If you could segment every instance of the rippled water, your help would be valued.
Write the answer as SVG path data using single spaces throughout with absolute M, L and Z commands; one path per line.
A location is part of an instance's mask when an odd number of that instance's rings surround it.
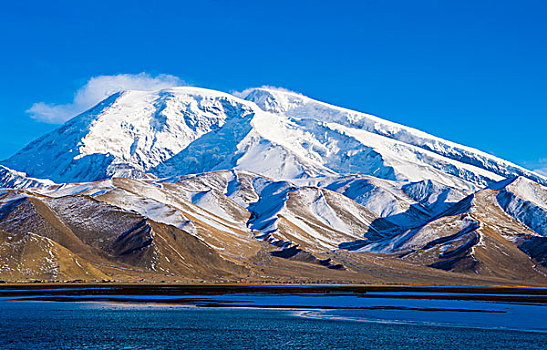
M 480 302 L 381 299 L 359 301 L 359 305 L 367 305 L 368 309 L 284 309 L 187 307 L 170 305 L 113 303 L 0 301 L 0 348 L 5 349 L 257 349 L 506 349 L 545 349 L 547 333 L 541 331 L 545 326 L 545 306 L 535 305 Z M 305 300 L 297 296 L 262 296 L 267 302 L 281 305 L 306 304 Z M 352 305 L 355 299 L 337 300 L 315 296 L 306 303 Z M 232 296 L 244 304 L 265 303 L 260 296 Z M 460 310 L 476 310 L 470 312 Z

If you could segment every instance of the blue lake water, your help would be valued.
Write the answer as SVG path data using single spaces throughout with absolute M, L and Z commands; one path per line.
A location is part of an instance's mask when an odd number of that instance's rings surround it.
M 239 294 L 210 296 L 200 295 L 178 298 L 162 296 L 147 296 L 148 303 L 130 303 L 136 296 L 118 295 L 115 302 L 42 302 L 22 301 L 12 298 L 0 298 L 0 349 L 444 349 L 545 349 L 547 342 L 547 306 L 543 304 L 482 301 L 381 298 L 363 298 L 356 296 Z M 198 307 L 155 303 L 171 301 L 186 305 L 205 305 L 210 302 L 217 302 L 229 307 Z

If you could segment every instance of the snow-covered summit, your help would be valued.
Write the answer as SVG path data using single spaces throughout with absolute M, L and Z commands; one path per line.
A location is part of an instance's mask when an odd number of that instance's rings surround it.
M 445 157 L 476 166 L 493 172 L 504 177 L 524 176 L 539 182 L 546 184 L 546 178 L 514 164 L 476 149 L 442 139 L 413 128 L 404 126 L 375 116 L 332 105 L 309 98 L 301 94 L 282 89 L 268 88 L 256 88 L 244 91 L 242 95 L 245 99 L 255 102 L 261 109 L 276 113 L 282 113 L 297 119 L 312 119 L 330 123 L 340 124 L 352 128 L 356 128 L 428 150 Z
M 91 109 L 72 119 L 56 130 L 34 141 L 4 163 L 9 167 L 17 169 L 26 169 L 31 176 L 54 179 L 59 182 L 90 181 L 115 176 L 140 177 L 150 176 L 147 171 L 176 154 L 202 135 L 219 128 L 230 118 L 242 118 L 252 112 L 251 103 L 221 92 L 189 87 L 182 87 L 153 91 L 127 91 L 114 94 Z
M 7 167 L 25 172 L 33 177 L 50 179 L 57 182 L 92 181 L 116 176 L 136 178 L 162 177 L 227 169 L 241 169 L 278 179 L 308 179 L 318 177 L 332 177 L 360 174 L 405 183 L 433 180 L 437 183 L 469 193 L 503 178 L 521 176 L 546 185 L 546 178 L 508 162 L 474 149 L 440 139 L 420 131 L 390 122 L 374 116 L 326 104 L 292 92 L 267 88 L 250 89 L 234 95 L 213 90 L 191 87 L 177 87 L 155 91 L 127 91 L 114 94 L 94 107 L 69 121 L 58 129 L 34 141 L 3 163 Z

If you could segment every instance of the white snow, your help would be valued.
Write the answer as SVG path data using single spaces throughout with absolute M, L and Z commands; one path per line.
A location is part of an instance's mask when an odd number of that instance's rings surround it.
M 508 214 L 526 226 L 542 236 L 547 237 L 547 187 L 541 185 L 525 178 L 519 177 L 510 182 L 506 182 L 506 185 L 500 189 L 496 198 L 501 208 Z
M 89 196 L 101 201 L 108 198 L 121 208 L 136 212 L 153 220 L 182 228 L 195 235 L 198 230 L 189 217 L 213 228 L 236 235 L 249 229 L 261 238 L 273 233 L 282 239 L 278 225 L 281 215 L 309 236 L 296 238 L 304 240 L 310 239 L 325 248 L 336 249 L 341 239 L 362 238 L 372 222 L 398 231 L 399 235 L 393 239 L 367 246 L 370 251 L 387 251 L 427 235 L 427 227 L 420 232 L 415 231 L 467 196 L 488 186 L 490 190 L 499 191 L 496 198 L 504 211 L 541 235 L 547 235 L 547 178 L 485 153 L 370 115 L 334 106 L 291 92 L 264 88 L 250 89 L 237 96 L 217 91 L 191 87 L 179 87 L 153 91 L 127 91 L 115 94 L 48 134 L 31 143 L 0 166 L 0 187 L 19 188 L 39 187 L 34 193 L 54 198 Z M 2 195 L 2 204 L 22 197 L 15 191 Z M 318 229 L 321 225 L 330 228 L 329 235 Z M 122 177 L 141 179 L 129 184 Z M 288 206 L 291 196 L 299 208 Z M 516 177 L 515 181 L 502 180 Z
M 1 165 L 0 166 L 0 188 L 25 188 L 38 187 L 49 186 L 54 185 L 54 182 L 46 179 L 37 179 L 28 177 L 26 173 L 13 170 Z
M 33 142 L 3 163 L 9 167 L 26 172 L 31 176 L 51 179 L 58 182 L 90 181 L 114 176 L 137 177 L 169 176 L 236 168 L 250 171 L 278 179 L 291 179 L 354 174 L 364 174 L 386 179 L 413 182 L 431 179 L 446 186 L 473 191 L 506 177 L 521 175 L 546 184 L 546 178 L 488 154 L 463 146 L 366 114 L 326 104 L 294 93 L 269 89 L 250 89 L 243 95 L 246 99 L 217 91 L 191 87 L 179 87 L 155 91 L 128 91 L 111 96 L 95 107 L 68 122 L 60 128 Z

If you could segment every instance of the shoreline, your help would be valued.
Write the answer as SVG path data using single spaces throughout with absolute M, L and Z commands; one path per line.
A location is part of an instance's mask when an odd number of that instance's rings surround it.
M 49 285 L 28 285 L 16 284 L 0 288 L 0 304 L 8 309 L 21 310 L 51 309 L 99 312 L 104 309 L 133 310 L 140 312 L 158 312 L 171 311 L 177 313 L 184 309 L 193 309 L 200 315 L 208 310 L 236 310 L 240 309 L 286 311 L 298 318 L 400 325 L 515 331 L 547 334 L 547 328 L 541 326 L 547 302 L 547 288 L 506 287 L 422 286 L 367 286 L 343 285 L 311 286 L 209 285 L 158 285 L 124 284 L 100 285 L 95 284 Z
M 187 301 L 190 297 L 205 296 L 203 297 L 246 295 L 329 297 L 351 296 L 366 299 L 392 299 L 485 301 L 524 303 L 533 303 L 547 305 L 547 288 L 527 287 L 453 286 L 423 286 L 337 285 L 303 285 L 299 286 L 291 285 L 205 285 L 125 284 L 29 284 L 8 284 L 0 285 L 0 298 L 21 300 L 25 299 L 57 301 L 101 300 L 116 301 L 124 297 L 131 297 L 133 301 L 152 302 L 162 299 L 169 300 Z

